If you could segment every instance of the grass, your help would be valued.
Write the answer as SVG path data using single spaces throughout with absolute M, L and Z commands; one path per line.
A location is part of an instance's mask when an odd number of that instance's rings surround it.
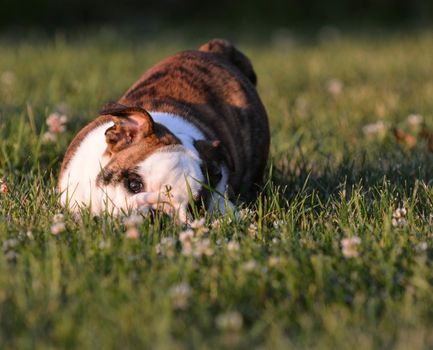
M 413 149 L 396 142 L 390 130 L 394 125 L 416 135 L 406 118 L 411 112 L 423 115 L 427 128 L 433 129 L 433 32 L 423 31 L 410 34 L 373 36 L 342 35 L 338 41 L 297 43 L 294 47 L 248 42 L 240 47 L 251 57 L 259 78 L 259 90 L 269 115 L 272 133 L 271 155 L 264 194 L 239 221 L 221 217 L 217 226 L 208 217 L 204 228 L 197 229 L 191 243 L 197 256 L 184 255 L 189 241 L 179 233 L 185 230 L 164 217 L 153 223 L 147 218 L 139 225 L 140 239 L 128 239 L 122 218 L 94 217 L 85 212 L 79 222 L 59 206 L 55 185 L 61 159 L 71 138 L 107 101 L 117 99 L 147 68 L 172 52 L 198 46 L 199 42 L 160 40 L 129 41 L 120 34 L 95 34 L 82 40 L 73 39 L 0 41 L 0 175 L 9 185 L 9 193 L 0 193 L 0 348 L 146 348 L 159 349 L 204 348 L 402 348 L 421 349 L 433 347 L 433 156 L 421 139 Z M 54 143 L 42 143 L 46 116 L 59 109 L 69 115 L 68 130 Z M 66 230 L 55 236 L 49 232 L 55 213 L 63 212 Z M 343 255 L 342 239 L 360 237 L 360 244 L 353 247 L 355 257 Z M 364 126 L 382 120 L 385 126 L 379 133 L 364 133 Z M 406 219 L 396 226 L 392 216 L 400 206 L 407 209 Z

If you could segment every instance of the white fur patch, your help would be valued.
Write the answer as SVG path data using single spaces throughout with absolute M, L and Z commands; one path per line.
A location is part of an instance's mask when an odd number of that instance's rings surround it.
M 150 112 L 154 121 L 163 125 L 179 138 L 184 146 L 199 157 L 198 152 L 193 144 L 193 140 L 205 140 L 205 136 L 196 126 L 182 118 L 173 114 L 156 112 Z M 215 189 L 215 191 L 212 195 L 210 206 L 209 204 L 208 212 L 220 212 L 223 214 L 227 212 L 226 205 L 228 204 L 232 210 L 234 205 L 226 199 L 226 188 L 228 181 L 228 171 L 224 165 L 221 170 L 222 177 Z
M 143 178 L 146 192 L 135 195 L 131 194 L 122 184 L 110 185 L 99 188 L 96 184 L 96 178 L 100 172 L 109 161 L 109 157 L 103 156 L 106 148 L 105 131 L 112 126 L 112 122 L 106 123 L 96 128 L 87 135 L 77 149 L 66 168 L 60 181 L 61 199 L 61 204 L 75 211 L 81 206 L 89 206 L 92 212 L 97 214 L 106 209 L 115 214 L 132 207 L 143 206 L 155 207 L 155 203 L 147 203 L 148 198 L 165 198 L 168 190 L 172 207 L 179 212 L 185 212 L 191 196 L 196 196 L 201 188 L 201 184 L 205 179 L 200 167 L 201 160 L 197 151 L 193 144 L 194 140 L 205 140 L 204 134 L 195 126 L 181 117 L 172 114 L 157 112 L 149 112 L 155 122 L 163 125 L 181 140 L 183 146 L 167 147 L 159 150 L 138 164 L 131 164 L 131 167 L 137 166 L 139 175 Z M 223 166 L 221 179 L 212 198 L 209 211 L 219 211 L 224 213 L 227 201 L 225 197 L 226 187 L 228 180 L 228 170 Z
M 184 213 L 186 213 L 188 203 L 197 196 L 201 188 L 201 183 L 205 180 L 200 167 L 201 161 L 196 155 L 185 147 L 175 147 L 172 151 L 169 147 L 156 152 L 142 162 L 138 166 L 138 173 L 145 181 L 145 187 L 146 191 L 135 196 L 136 203 L 140 206 L 157 209 L 159 204 L 164 203 L 165 206 L 164 211 L 179 214 L 181 221 L 185 221 Z
M 100 189 L 96 185 L 96 178 L 100 171 L 108 162 L 110 158 L 102 156 L 106 148 L 105 135 L 105 131 L 115 123 L 109 122 L 101 125 L 88 133 L 76 150 L 66 168 L 60 181 L 59 187 L 61 192 L 61 205 L 68 206 L 73 210 L 78 210 L 79 206 L 90 206 L 93 212 L 100 212 L 102 208 Z
M 183 118 L 173 114 L 158 112 L 150 112 L 152 117 L 155 122 L 163 125 L 179 138 L 182 143 L 188 150 L 192 152 L 199 158 L 198 150 L 194 147 L 193 142 L 195 140 L 205 140 L 204 134 L 193 124 L 189 122 Z

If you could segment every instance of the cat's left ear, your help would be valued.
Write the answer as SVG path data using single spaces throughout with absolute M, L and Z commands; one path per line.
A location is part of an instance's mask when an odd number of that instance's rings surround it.
M 139 142 L 150 136 L 154 133 L 154 121 L 148 112 L 143 108 L 135 106 L 126 106 L 119 104 L 111 104 L 99 113 L 102 115 L 111 115 L 114 123 L 112 127 L 108 128 L 105 133 L 107 148 L 110 154 L 116 153 L 132 144 Z

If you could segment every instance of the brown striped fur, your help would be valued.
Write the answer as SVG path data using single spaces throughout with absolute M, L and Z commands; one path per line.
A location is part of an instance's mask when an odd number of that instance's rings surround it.
M 148 111 L 171 113 L 182 117 L 193 124 L 202 131 L 208 140 L 219 140 L 218 148 L 221 152 L 216 156 L 219 162 L 223 162 L 229 170 L 229 188 L 235 196 L 242 195 L 244 199 L 251 198 L 258 188 L 253 185 L 261 183 L 268 156 L 270 139 L 267 115 L 255 88 L 256 76 L 249 59 L 228 42 L 219 38 L 202 45 L 199 50 L 181 52 L 162 61 L 146 72 L 117 102 L 124 106 L 138 107 Z M 152 142 L 153 148 L 135 144 L 122 149 L 111 161 L 119 171 L 128 167 L 128 162 L 132 159 L 141 160 L 155 148 L 178 143 L 177 138 L 161 125 L 155 125 L 155 136 Z M 115 121 L 115 117 L 105 110 L 102 115 L 81 130 L 72 142 L 65 156 L 61 170 L 62 174 L 78 146 L 90 131 L 109 120 Z M 110 151 L 110 141 L 118 131 L 114 126 L 107 137 L 107 152 Z
M 166 112 L 180 115 L 197 126 L 209 140 L 220 140 L 224 150 L 224 160 L 230 171 L 229 184 L 234 193 L 250 197 L 256 190 L 253 185 L 261 183 L 268 156 L 270 139 L 267 115 L 255 88 L 256 76 L 249 59 L 225 40 L 216 39 L 204 44 L 199 51 L 188 51 L 177 54 L 164 60 L 146 72 L 122 97 L 119 102 L 125 105 L 138 105 L 147 110 Z

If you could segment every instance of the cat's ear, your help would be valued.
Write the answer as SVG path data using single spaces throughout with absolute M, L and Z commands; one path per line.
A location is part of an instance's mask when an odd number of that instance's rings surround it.
M 153 134 L 154 132 L 154 121 L 148 112 L 143 108 L 135 106 L 126 106 L 117 103 L 108 105 L 105 109 L 100 112 L 100 115 L 111 115 L 114 125 L 106 130 L 105 134 L 108 151 L 112 154 L 119 151 L 132 144 L 136 143 Z

